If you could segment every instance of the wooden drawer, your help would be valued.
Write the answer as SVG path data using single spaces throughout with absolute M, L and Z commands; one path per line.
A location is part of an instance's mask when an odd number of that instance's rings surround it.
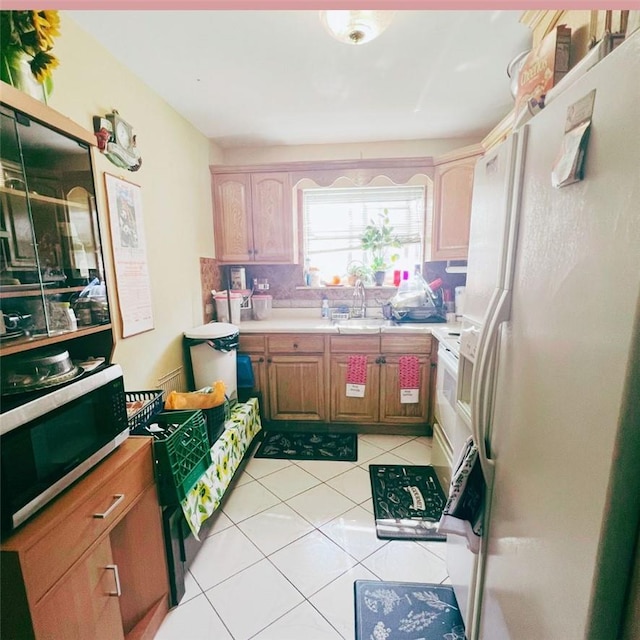
M 40 528 L 42 536 L 25 549 L 21 562 L 24 579 L 31 604 L 35 604 L 56 581 L 101 535 L 105 534 L 120 520 L 146 488 L 154 483 L 154 466 L 150 438 L 130 438 L 80 483 L 76 485 L 28 525 L 27 535 Z M 128 444 L 136 445 L 136 440 L 144 440 L 147 446 L 137 447 L 133 456 L 127 456 L 128 450 L 120 450 Z M 102 513 L 105 517 L 94 517 Z
M 276 334 L 267 336 L 267 347 L 270 354 L 280 353 L 284 354 L 299 353 L 324 353 L 325 343 L 324 335 L 314 334 L 288 334 L 274 335 Z
M 394 353 L 401 354 L 424 355 L 430 354 L 432 349 L 432 337 L 430 334 L 416 335 L 388 334 L 381 334 L 381 354 L 388 354 Z
M 330 349 L 331 353 L 353 354 L 380 353 L 380 335 L 345 335 L 343 336 L 330 336 Z
M 244 335 L 240 334 L 239 339 L 239 346 L 238 351 L 246 353 L 265 353 L 265 335 L 246 334 Z

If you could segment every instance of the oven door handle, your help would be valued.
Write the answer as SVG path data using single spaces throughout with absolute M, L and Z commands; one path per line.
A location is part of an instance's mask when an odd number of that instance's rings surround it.
M 450 350 L 445 347 L 441 346 L 438 350 L 438 363 L 442 363 L 450 372 L 457 379 L 459 365 L 459 361 L 453 354 Z

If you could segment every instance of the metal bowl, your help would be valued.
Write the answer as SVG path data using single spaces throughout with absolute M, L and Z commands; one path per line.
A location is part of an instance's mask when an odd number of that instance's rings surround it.
M 3 369 L 2 380 L 2 393 L 19 393 L 59 385 L 82 375 L 83 370 L 73 364 L 68 351 L 47 351 L 25 356 L 14 360 Z

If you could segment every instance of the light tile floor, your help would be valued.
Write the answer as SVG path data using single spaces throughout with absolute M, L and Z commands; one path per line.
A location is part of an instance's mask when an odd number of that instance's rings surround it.
M 368 464 L 430 464 L 432 442 L 428 437 L 358 435 L 358 460 L 354 462 L 313 462 L 249 459 L 215 519 L 211 533 L 202 546 L 187 575 L 186 592 L 179 606 L 170 611 L 154 640 L 352 640 L 354 636 L 353 582 L 357 579 L 448 583 L 445 559 L 446 544 L 439 542 L 388 541 L 376 538 L 368 470 Z

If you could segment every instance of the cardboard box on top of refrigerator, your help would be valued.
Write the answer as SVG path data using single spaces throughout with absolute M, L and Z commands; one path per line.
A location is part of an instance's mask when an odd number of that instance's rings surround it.
M 547 35 L 527 56 L 519 72 L 518 85 L 515 106 L 516 120 L 521 111 L 529 109 L 533 114 L 542 106 L 541 102 L 548 91 L 560 81 L 570 68 L 571 28 L 560 25 Z

